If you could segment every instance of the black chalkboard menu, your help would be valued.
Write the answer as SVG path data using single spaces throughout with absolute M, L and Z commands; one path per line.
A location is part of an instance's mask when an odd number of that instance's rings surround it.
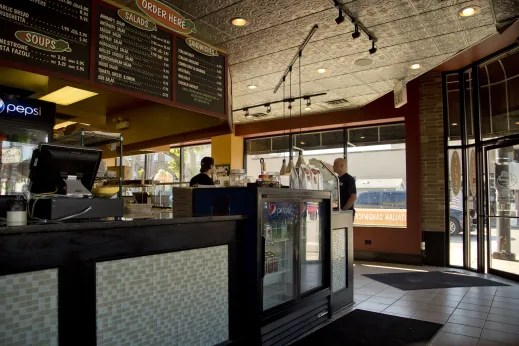
M 175 49 L 176 55 L 176 76 L 177 76 L 175 93 L 176 98 L 175 101 L 196 108 L 222 114 L 226 114 L 225 103 L 225 57 L 220 55 L 215 49 L 200 41 L 190 38 L 184 39 L 177 36 Z
M 83 78 L 89 78 L 90 32 L 91 0 L 1 0 L 0 5 L 0 58 L 43 68 L 52 71 Z
M 172 68 L 171 64 L 172 40 L 172 35 L 158 29 L 155 24 L 142 14 L 128 10 L 118 10 L 114 8 L 98 4 L 96 23 L 97 27 L 96 48 L 96 81 L 128 90 L 166 99 L 171 99 L 171 82 Z

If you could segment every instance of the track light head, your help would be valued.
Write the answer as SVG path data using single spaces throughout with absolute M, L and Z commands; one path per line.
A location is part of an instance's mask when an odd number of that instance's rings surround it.
M 250 118 L 253 116 L 251 116 L 249 111 L 248 109 L 244 109 L 245 112 L 244 117 L 246 118 Z
M 355 24 L 355 30 L 353 34 L 352 32 L 352 38 L 355 39 L 359 38 L 361 34 L 359 31 L 358 26 L 359 25 Z
M 306 102 L 306 106 L 309 107 L 311 106 L 311 101 L 310 97 L 306 97 L 308 98 L 305 98 Z
M 335 20 L 338 25 L 344 22 L 345 18 L 342 12 L 342 10 L 343 9 L 339 8 L 339 15 Z
M 270 104 L 266 104 L 265 107 L 266 105 L 266 112 L 269 113 L 271 112 L 271 108 Z
M 372 55 L 376 53 L 377 52 L 377 48 L 375 47 L 375 43 L 373 40 L 372 44 L 372 48 L 370 49 L 369 50 L 369 54 Z

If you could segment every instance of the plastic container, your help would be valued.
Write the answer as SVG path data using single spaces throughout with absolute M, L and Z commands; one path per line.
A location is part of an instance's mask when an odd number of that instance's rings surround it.
M 233 187 L 246 187 L 247 185 L 247 178 L 246 173 L 244 169 L 232 169 L 230 175 L 229 182 L 230 180 L 230 186 Z

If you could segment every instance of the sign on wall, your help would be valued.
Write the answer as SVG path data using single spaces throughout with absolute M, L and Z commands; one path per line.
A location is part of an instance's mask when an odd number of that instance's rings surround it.
M 460 157 L 457 151 L 452 152 L 451 161 L 450 178 L 451 188 L 454 195 L 455 196 L 459 195 L 461 188 L 461 162 Z
M 354 223 L 355 225 L 372 226 L 397 227 L 407 227 L 407 213 L 406 209 L 379 209 L 357 208 L 355 212 L 355 218 Z
M 0 58 L 30 65 L 73 76 L 87 79 L 89 75 L 91 0 L 76 0 L 72 1 L 56 0 L 3 0 L 0 4 Z
M 7 118 L 22 121 L 45 124 L 54 126 L 55 120 L 55 112 L 56 107 L 55 104 L 42 101 L 35 99 L 26 99 L 7 96 L 0 96 L 0 121 Z
M 141 11 L 143 12 L 158 24 L 164 27 L 185 35 L 196 32 L 195 25 L 192 21 L 183 17 L 180 13 L 158 0 L 135 0 L 136 4 Z

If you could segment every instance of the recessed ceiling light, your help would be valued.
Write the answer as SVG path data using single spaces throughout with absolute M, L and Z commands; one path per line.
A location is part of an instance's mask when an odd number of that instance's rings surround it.
M 65 106 L 75 103 L 94 96 L 99 94 L 94 92 L 67 86 L 39 98 L 41 100 L 54 103 Z
M 320 68 L 316 70 L 318 71 L 316 72 L 323 74 L 321 73 L 325 73 L 329 71 L 325 68 Z
M 305 142 L 301 141 L 300 143 L 301 145 L 305 145 Z
M 368 66 L 372 64 L 373 62 L 373 60 L 365 58 L 360 58 L 362 59 L 357 59 L 354 63 L 355 65 L 360 66 Z
M 418 63 L 414 63 L 410 65 L 409 68 L 412 69 L 419 69 L 423 66 L 422 65 Z
M 459 124 L 455 123 L 450 124 L 453 126 L 457 126 Z
M 239 18 L 234 18 L 231 20 L 231 24 L 235 26 L 242 27 L 247 25 L 247 20 L 243 18 L 241 18 L 237 17 Z
M 365 136 L 362 136 L 359 138 L 364 139 L 365 139 Z
M 515 122 L 516 125 L 519 125 L 519 122 Z
M 476 6 L 471 6 L 463 8 L 459 11 L 459 15 L 462 17 L 468 17 L 472 16 L 476 14 L 480 11 L 480 8 Z
M 252 89 L 256 89 L 257 87 L 257 85 L 252 84 L 247 86 L 249 87 L 247 88 Z

